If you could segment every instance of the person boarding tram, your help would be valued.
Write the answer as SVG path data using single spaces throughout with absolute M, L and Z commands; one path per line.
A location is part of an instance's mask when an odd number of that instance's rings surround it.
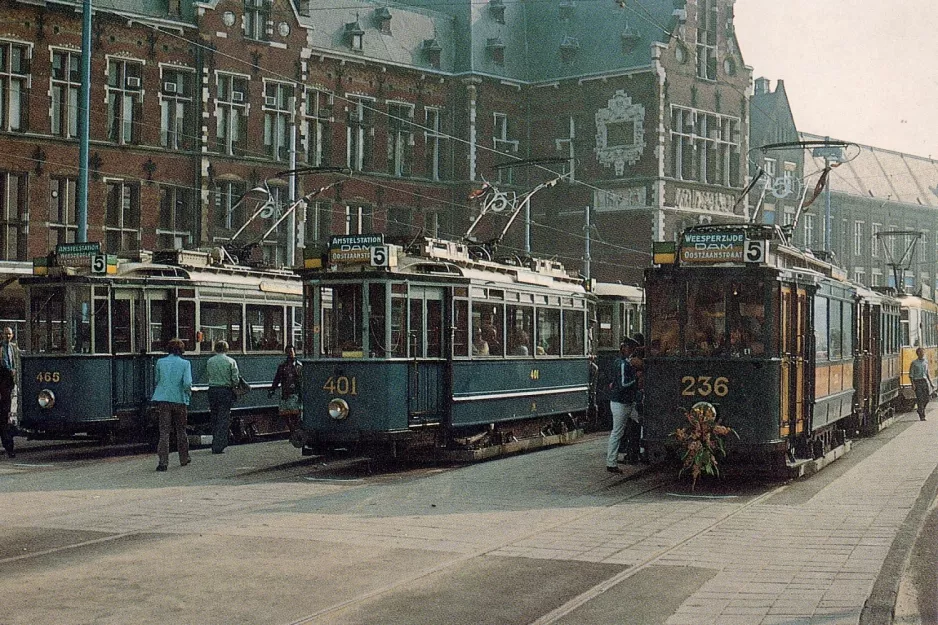
M 620 344 L 620 353 L 614 362 L 610 377 L 612 381 L 609 385 L 610 397 L 610 409 L 613 419 L 613 425 L 607 445 L 606 466 L 607 471 L 613 473 L 623 473 L 618 466 L 618 456 L 620 444 L 627 427 L 633 427 L 632 421 L 638 418 L 635 412 L 635 397 L 637 389 L 637 383 L 635 371 L 631 363 L 632 354 L 634 350 L 638 346 L 638 342 L 630 338 L 624 338 Z

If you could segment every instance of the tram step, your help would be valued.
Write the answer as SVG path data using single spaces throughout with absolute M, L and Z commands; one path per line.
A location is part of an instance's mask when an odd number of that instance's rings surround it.
M 548 436 L 527 438 L 499 445 L 493 445 L 479 449 L 465 450 L 444 450 L 443 455 L 445 460 L 460 462 L 473 462 L 534 449 L 570 443 L 583 436 L 584 430 L 578 429 L 567 433 Z
M 795 479 L 812 475 L 820 471 L 821 469 L 847 454 L 850 450 L 852 446 L 852 441 L 848 440 L 844 444 L 833 449 L 820 458 L 807 460 L 800 460 L 788 466 L 789 477 Z

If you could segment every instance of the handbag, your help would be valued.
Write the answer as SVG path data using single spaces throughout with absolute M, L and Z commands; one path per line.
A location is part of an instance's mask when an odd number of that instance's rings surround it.
M 236 398 L 240 398 L 249 392 L 251 389 L 250 385 L 247 383 L 243 377 L 239 377 L 239 381 L 232 389 L 233 392 Z

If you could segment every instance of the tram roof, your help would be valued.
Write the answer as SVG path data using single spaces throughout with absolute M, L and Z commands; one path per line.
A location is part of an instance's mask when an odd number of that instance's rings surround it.
M 591 289 L 595 295 L 600 296 L 620 297 L 628 299 L 642 300 L 644 295 L 643 289 L 637 286 L 618 283 L 596 282 Z

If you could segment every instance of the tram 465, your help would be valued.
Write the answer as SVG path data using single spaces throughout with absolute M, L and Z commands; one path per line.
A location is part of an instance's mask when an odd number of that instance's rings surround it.
M 589 405 L 588 315 L 591 297 L 582 280 L 569 276 L 557 262 L 531 259 L 513 266 L 472 257 L 466 244 L 425 238 L 407 249 L 392 245 L 376 245 L 359 253 L 331 253 L 327 267 L 304 271 L 307 324 L 303 374 L 303 430 L 307 449 L 337 446 L 358 448 L 390 458 L 430 452 L 468 460 L 568 440 L 576 434 Z
M 729 226 L 698 226 L 686 230 L 676 248 L 656 251 L 656 267 L 645 271 L 649 343 L 645 363 L 645 444 L 653 458 L 662 458 L 673 441 L 672 432 L 686 424 L 685 413 L 696 402 L 705 401 L 715 406 L 719 421 L 739 434 L 726 440 L 730 454 L 744 457 L 774 472 L 797 460 L 817 458 L 838 447 L 854 432 L 879 430 L 893 414 L 899 390 L 900 303 L 896 298 L 849 283 L 842 270 L 790 245 L 783 230 L 774 226 L 741 224 Z
M 89 267 L 66 266 L 60 262 L 36 267 L 43 274 L 21 279 L 27 298 L 28 321 L 23 348 L 20 428 L 30 438 L 65 438 L 79 434 L 111 440 L 148 438 L 155 424 L 146 411 L 154 386 L 154 362 L 165 354 L 166 343 L 174 336 L 183 339 L 192 368 L 194 382 L 188 426 L 192 435 L 210 434 L 205 365 L 217 341 L 226 340 L 243 376 L 254 390 L 238 400 L 232 414 L 234 440 L 250 439 L 255 435 L 287 430 L 276 415 L 276 404 L 262 390 L 270 385 L 287 341 L 302 344 L 302 288 L 297 275 L 290 271 L 256 269 L 223 262 L 223 254 L 182 250 L 163 253 L 138 252 L 134 258 L 119 258 L 106 273 L 92 273 Z

